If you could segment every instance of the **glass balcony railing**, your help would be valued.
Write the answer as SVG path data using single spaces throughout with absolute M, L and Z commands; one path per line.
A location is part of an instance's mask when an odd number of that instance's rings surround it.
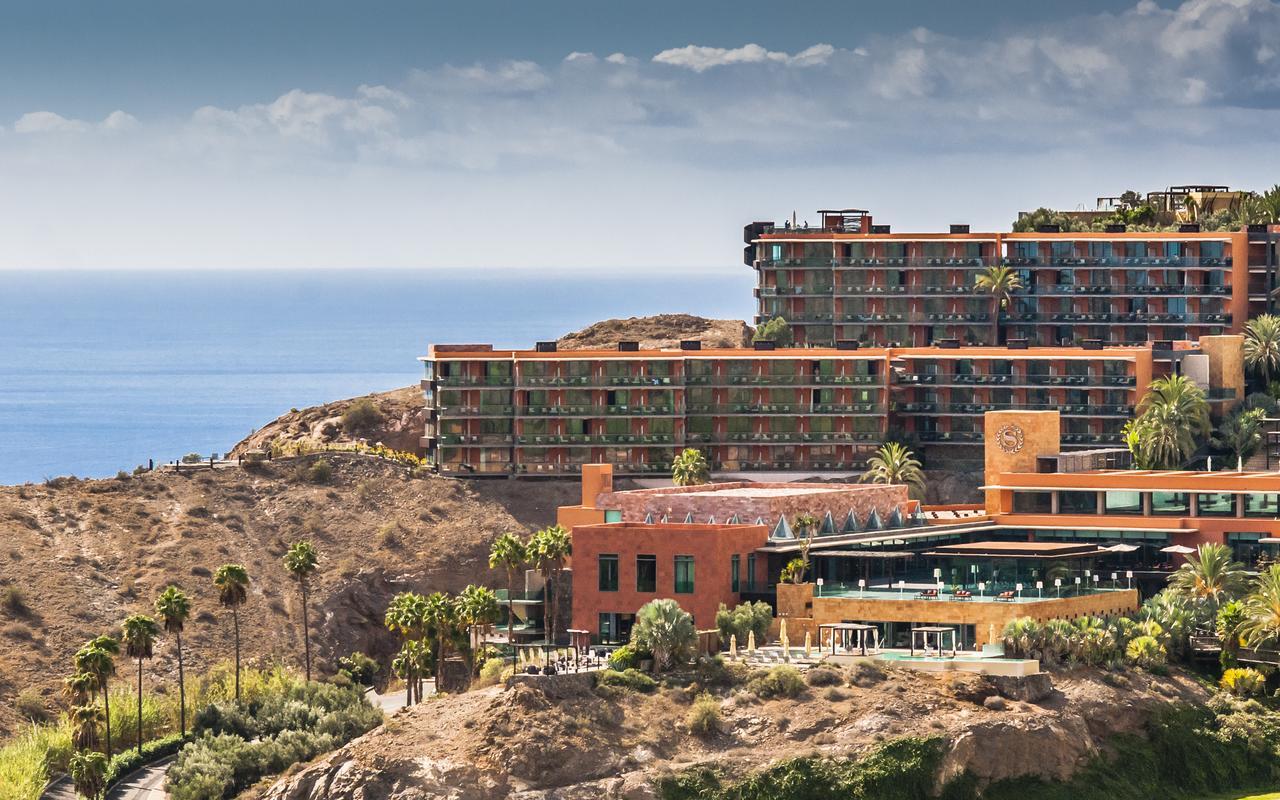
M 448 376 L 442 376 L 437 379 L 438 386 L 446 387 L 485 386 L 508 387 L 513 385 L 513 379 L 510 375 L 502 376 L 469 376 L 463 375 L 457 376 L 452 375 Z
M 686 442 L 695 443 L 725 444 L 736 443 L 779 444 L 862 444 L 879 442 L 884 436 L 878 432 L 833 432 L 829 433 L 809 432 L 750 432 L 746 433 L 703 433 L 689 434 L 686 438 Z
M 793 386 L 816 385 L 877 385 L 881 379 L 879 375 L 695 375 L 686 377 L 686 385 L 734 386 Z
M 688 404 L 686 413 L 690 416 L 703 415 L 716 415 L 827 414 L 883 414 L 886 407 L 882 404 L 866 402 L 862 403 L 762 403 L 716 404 L 694 403 Z
M 540 405 L 519 406 L 516 410 L 516 416 L 673 416 L 681 413 L 669 405 L 655 405 L 631 404 L 629 405 Z
M 1000 375 L 944 373 L 908 373 L 895 376 L 895 382 L 906 385 L 981 385 L 1018 386 L 1022 385 L 1123 387 L 1136 385 L 1136 377 L 1131 375 L 1097 376 L 1069 375 Z
M 516 438 L 516 444 L 538 447 L 618 445 L 671 446 L 677 441 L 673 434 L 638 434 L 603 434 L 597 435 L 575 434 L 557 434 L 521 435 Z
M 1058 410 L 1065 416 L 1117 416 L 1128 417 L 1132 415 L 1134 407 L 1130 405 L 1096 404 L 1013 403 L 1003 403 L 913 402 L 898 403 L 894 409 L 897 413 L 934 415 L 941 414 L 968 415 L 984 414 L 989 411 L 1008 410 Z
M 680 385 L 684 382 L 682 376 L 627 375 L 609 376 L 520 376 L 519 385 L 523 387 L 611 387 L 615 386 L 658 387 Z

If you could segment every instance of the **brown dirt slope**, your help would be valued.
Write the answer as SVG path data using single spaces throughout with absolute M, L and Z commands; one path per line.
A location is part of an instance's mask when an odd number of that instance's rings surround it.
M 901 736 L 945 737 L 949 751 L 942 768 L 942 779 L 968 771 L 985 781 L 1027 774 L 1062 780 L 1097 754 L 1111 735 L 1140 731 L 1152 710 L 1175 700 L 1204 702 L 1204 692 L 1194 682 L 1177 676 L 1162 679 L 1136 673 L 1107 679 L 1087 669 L 1054 677 L 1058 690 L 1038 704 L 988 699 L 994 691 L 979 676 L 931 674 L 891 668 L 878 682 L 808 690 L 795 700 L 760 701 L 740 688 L 718 690 L 722 717 L 719 732 L 707 738 L 689 734 L 684 720 L 696 688 L 663 690 L 650 696 L 607 690 L 580 690 L 553 698 L 527 686 L 488 689 L 435 700 L 397 714 L 389 723 L 277 784 L 265 796 L 270 800 L 371 800 L 375 798 L 481 800 L 515 797 L 525 800 L 652 799 L 654 778 L 696 767 L 711 767 L 739 777 L 781 760 L 812 755 L 843 757 L 859 754 L 878 741 Z
M 614 349 L 619 341 L 639 341 L 641 349 L 677 348 L 681 340 L 700 340 L 705 347 L 730 348 L 749 346 L 753 330 L 740 320 L 714 320 L 686 314 L 664 314 L 655 316 L 605 320 L 573 333 L 567 334 L 558 340 L 558 348 L 563 350 Z
M 267 448 L 276 440 L 292 443 L 302 442 L 315 446 L 352 443 L 362 439 L 373 445 L 380 443 L 395 450 L 420 454 L 419 440 L 425 428 L 426 418 L 423 395 L 420 388 L 414 386 L 329 403 L 288 412 L 256 431 L 236 445 L 230 452 L 232 458 L 250 450 Z M 366 430 L 347 430 L 342 421 L 343 415 L 356 401 L 369 398 L 378 410 L 381 420 Z
M 231 656 L 231 622 L 216 601 L 210 575 L 222 563 L 243 563 L 254 578 L 248 604 L 241 616 L 246 654 L 255 659 L 280 658 L 296 663 L 301 653 L 300 610 L 296 590 L 280 564 L 288 543 L 306 537 L 319 548 L 323 562 L 314 582 L 311 618 L 317 653 L 326 663 L 357 648 L 385 658 L 395 647 L 380 623 L 387 598 L 400 589 L 456 591 L 471 581 L 503 586 L 505 578 L 487 570 L 488 542 L 504 531 L 526 531 L 552 523 L 556 505 L 577 501 L 575 482 L 458 481 L 439 477 L 413 477 L 408 468 L 367 456 L 326 454 L 333 475 L 326 485 L 299 479 L 298 472 L 321 456 L 276 461 L 253 473 L 237 468 L 181 474 L 159 473 L 123 480 L 56 480 L 51 484 L 0 488 L 0 662 L 0 736 L 13 731 L 19 720 L 13 706 L 17 693 L 30 686 L 43 693 L 51 710 L 61 701 L 57 691 L 74 650 L 95 634 L 115 631 L 127 613 L 150 612 L 155 594 L 171 582 L 193 595 L 193 616 L 184 639 L 189 673 Z M 163 639 L 146 673 L 160 691 L 170 688 L 177 667 L 171 642 Z M 8 600 L 20 595 L 25 608 Z

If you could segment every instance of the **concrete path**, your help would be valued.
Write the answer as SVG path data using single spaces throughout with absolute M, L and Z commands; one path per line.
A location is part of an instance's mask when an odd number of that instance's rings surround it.
M 171 757 L 136 772 L 120 783 L 107 793 L 106 800 L 167 800 L 168 795 L 164 788 L 166 773 L 174 758 Z
M 380 695 L 371 688 L 366 691 L 366 696 L 374 706 L 380 708 L 388 717 L 405 706 L 406 690 Z M 431 696 L 434 692 L 434 679 L 427 679 L 424 683 L 424 696 Z

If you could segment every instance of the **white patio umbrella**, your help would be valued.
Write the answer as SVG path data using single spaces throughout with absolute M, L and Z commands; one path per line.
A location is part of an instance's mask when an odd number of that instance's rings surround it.
M 1119 553 L 1133 552 L 1139 549 L 1138 545 L 1126 544 L 1121 543 L 1102 548 L 1103 549 L 1112 552 L 1121 552 Z
M 1172 545 L 1161 549 L 1160 552 L 1178 554 L 1191 554 L 1196 552 L 1196 549 L 1182 545 Z

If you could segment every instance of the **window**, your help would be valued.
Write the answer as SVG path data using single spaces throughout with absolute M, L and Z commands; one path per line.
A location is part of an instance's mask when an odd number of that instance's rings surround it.
M 1235 516 L 1236 503 L 1235 495 L 1224 493 L 1197 494 L 1197 516 Z
M 1152 515 L 1184 515 L 1189 514 L 1189 493 L 1183 492 L 1152 492 Z
M 731 556 L 731 591 L 736 593 L 740 591 L 740 556 L 736 554 Z
M 690 594 L 694 592 L 694 557 L 687 555 L 677 555 L 674 559 L 675 571 L 674 592 L 678 594 Z
M 614 554 L 600 554 L 598 558 L 599 580 L 599 590 L 603 592 L 613 592 L 618 591 L 618 556 Z
M 616 614 L 600 613 L 598 629 L 599 633 L 599 638 L 601 642 L 614 642 Z
M 746 580 L 746 591 L 756 591 L 756 555 L 752 553 L 747 555 L 746 568 L 747 573 Z
M 1019 491 L 1014 493 L 1013 504 L 1014 513 L 1046 514 L 1051 512 L 1051 493 L 1042 491 Z
M 1280 516 L 1280 494 L 1248 494 L 1245 498 L 1245 516 L 1268 517 L 1275 517 Z
M 1097 509 L 1097 501 L 1096 492 L 1082 491 L 1060 491 L 1059 496 L 1059 512 L 1065 514 L 1095 514 Z
M 1130 515 L 1139 516 L 1143 515 L 1142 493 L 1134 491 L 1107 491 L 1105 495 L 1105 513 L 1111 515 Z
M 642 593 L 656 593 L 656 555 L 637 555 L 636 560 L 636 591 Z

